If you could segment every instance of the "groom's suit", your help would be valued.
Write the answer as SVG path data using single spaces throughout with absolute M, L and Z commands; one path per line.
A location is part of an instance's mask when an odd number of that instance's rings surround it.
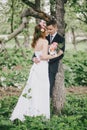
M 62 59 L 64 55 L 63 53 L 62 55 L 56 58 L 49 60 L 49 74 L 50 88 L 50 96 L 52 96 L 53 87 L 55 82 L 55 77 L 58 70 L 58 67 L 60 59 Z M 49 43 L 49 45 L 53 43 L 54 42 L 56 42 L 63 45 L 62 46 L 61 50 L 64 52 L 65 48 L 65 39 L 57 33 L 54 37 L 52 41 L 50 41 L 50 35 L 49 35 L 46 37 Z

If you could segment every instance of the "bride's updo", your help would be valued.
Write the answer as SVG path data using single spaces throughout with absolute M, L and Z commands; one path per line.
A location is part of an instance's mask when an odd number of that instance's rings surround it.
M 35 48 L 36 43 L 39 38 L 45 38 L 46 34 L 46 25 L 45 21 L 42 20 L 39 24 L 35 26 L 34 35 L 33 33 L 33 38 L 31 46 L 34 48 Z

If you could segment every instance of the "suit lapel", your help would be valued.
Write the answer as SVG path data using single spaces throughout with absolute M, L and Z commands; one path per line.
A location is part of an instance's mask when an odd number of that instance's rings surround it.
M 47 36 L 47 41 L 48 39 L 49 44 L 52 44 L 54 41 L 55 43 L 58 36 L 58 32 L 50 43 L 50 35 Z

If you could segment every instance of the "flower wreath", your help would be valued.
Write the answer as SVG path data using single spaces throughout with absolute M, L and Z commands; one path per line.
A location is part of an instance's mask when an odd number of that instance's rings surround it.
M 41 32 L 44 32 L 46 29 L 46 22 L 43 20 L 41 20 L 41 22 L 39 24 L 41 28 Z

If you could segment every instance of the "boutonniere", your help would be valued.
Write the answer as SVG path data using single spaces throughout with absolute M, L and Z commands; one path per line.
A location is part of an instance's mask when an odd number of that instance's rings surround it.
M 62 47 L 63 45 L 56 42 L 54 42 L 50 45 L 49 46 L 49 53 L 50 55 L 54 55 L 58 53 L 58 52 Z

